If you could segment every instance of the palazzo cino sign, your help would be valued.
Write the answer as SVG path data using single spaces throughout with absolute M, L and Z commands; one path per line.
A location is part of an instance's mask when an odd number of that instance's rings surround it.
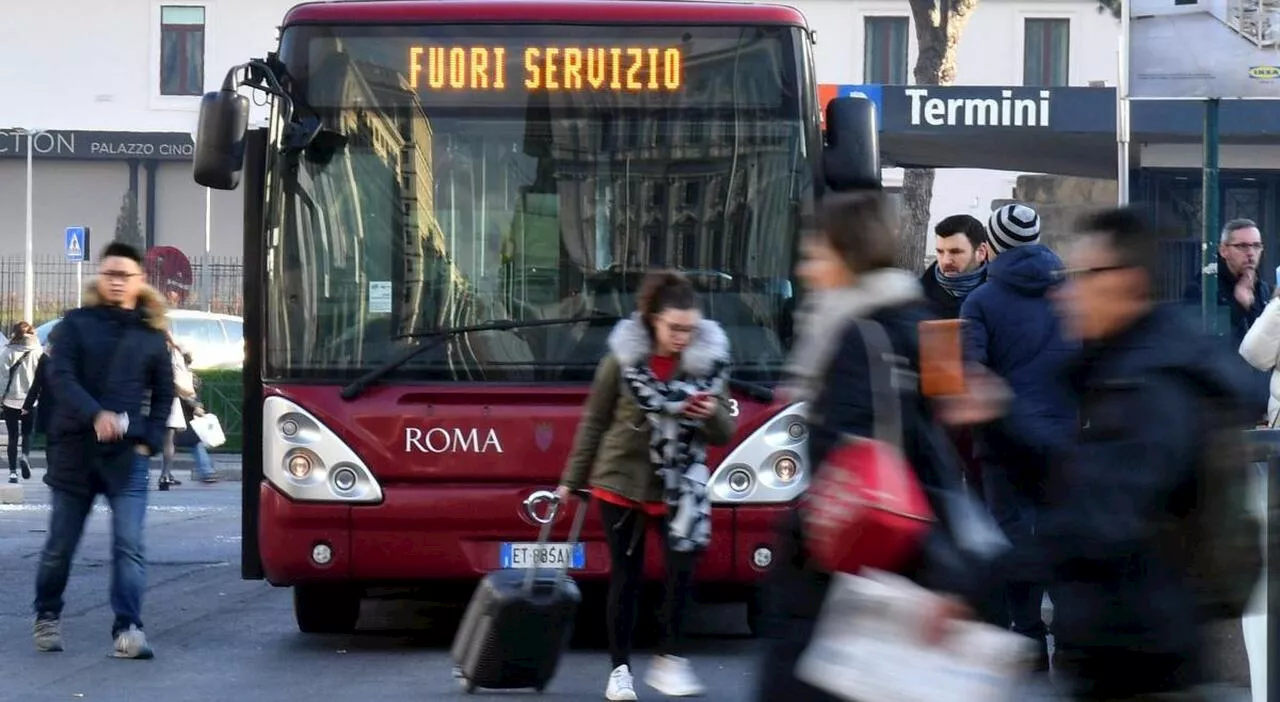
M 190 134 L 175 132 L 114 132 L 71 130 L 50 130 L 37 133 L 30 139 L 35 159 L 88 160 L 129 160 L 190 161 L 193 155 L 194 144 Z M 28 135 L 23 129 L 0 129 L 0 158 L 27 158 Z

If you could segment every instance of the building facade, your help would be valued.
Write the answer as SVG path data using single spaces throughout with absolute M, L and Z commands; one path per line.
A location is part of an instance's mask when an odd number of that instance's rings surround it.
M 206 192 L 190 179 L 190 156 L 200 94 L 221 85 L 227 67 L 273 49 L 278 23 L 295 0 L 134 0 L 110 6 L 85 0 L 57 3 L 24 2 L 8 9 L 0 38 L 0 80 L 23 100 L 9 101 L 0 117 L 0 239 L 6 252 L 18 253 L 26 228 L 27 180 L 30 176 L 35 256 L 60 257 L 66 226 L 90 226 L 95 244 L 112 238 L 119 227 L 149 247 L 174 247 L 189 257 L 236 257 L 240 251 L 242 192 Z M 973 99 L 1033 101 L 1060 115 L 1072 115 L 1070 88 L 1115 88 L 1119 65 L 1120 21 L 1098 9 L 1097 0 L 983 0 L 971 14 L 959 44 L 957 87 L 989 90 Z M 900 165 L 940 166 L 934 190 L 932 221 L 962 211 L 984 216 L 993 200 L 1010 197 L 1019 174 L 1043 172 L 1084 175 L 1060 169 L 1053 152 L 1034 149 L 1017 159 L 994 158 L 1000 144 L 991 142 L 987 157 L 951 158 L 958 133 L 973 144 L 1001 136 L 1001 125 L 952 125 L 944 108 L 929 102 L 941 88 L 921 87 L 906 95 L 906 109 L 923 111 L 886 154 L 886 183 L 900 182 Z M 895 91 L 910 84 L 918 47 L 907 0 L 793 0 L 815 29 L 817 74 L 820 83 Z M 1197 138 L 1181 133 L 1167 141 L 1134 142 L 1131 165 L 1138 170 L 1133 191 L 1145 197 L 1155 183 L 1184 184 L 1200 165 Z M 1280 159 L 1280 147 L 1248 135 L 1224 145 L 1221 164 L 1230 178 L 1245 172 L 1266 215 L 1273 209 L 1275 186 L 1262 171 Z M 1161 118 L 1166 109 L 1152 102 L 1143 113 Z M 40 72 L 25 69 L 32 56 L 40 56 Z M 52 50 L 49 28 L 57 26 L 57 50 Z M 26 154 L 29 144 L 35 149 L 29 174 Z M 255 121 L 265 115 L 262 106 L 254 106 Z

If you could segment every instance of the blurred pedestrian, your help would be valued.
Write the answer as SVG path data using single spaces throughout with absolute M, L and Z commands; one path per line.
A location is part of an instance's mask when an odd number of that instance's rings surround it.
M 36 580 L 34 642 L 38 651 L 63 651 L 60 621 L 72 559 L 97 495 L 104 495 L 110 508 L 112 528 L 111 589 L 113 656 L 125 658 L 150 658 L 154 656 L 143 632 L 141 605 L 146 582 L 143 528 L 146 511 L 151 456 L 163 450 L 165 425 L 174 395 L 172 370 L 165 342 L 165 304 L 157 292 L 145 284 L 142 254 L 130 245 L 112 241 L 99 256 L 97 275 L 88 283 L 82 307 L 68 311 L 54 332 L 53 391 L 58 401 L 49 425 L 48 466 L 45 479 L 51 490 L 51 514 L 46 541 L 39 558 Z
M 789 379 L 781 394 L 789 401 L 809 402 L 808 478 L 816 480 L 828 455 L 848 435 L 875 437 L 877 423 L 894 421 L 876 417 L 877 402 L 873 397 L 873 373 L 889 374 L 899 392 L 903 450 L 931 500 L 960 481 L 960 468 L 935 440 L 942 435 L 926 399 L 908 379 L 919 375 L 919 323 L 934 317 L 916 275 L 894 267 L 897 243 L 882 194 L 862 193 L 827 197 L 819 216 L 818 229 L 804 238 L 798 274 L 808 290 L 788 368 Z M 754 698 L 760 701 L 824 702 L 835 698 L 795 677 L 796 664 L 810 642 L 832 577 L 817 565 L 807 546 L 807 528 L 798 508 L 791 510 L 782 519 L 774 569 L 766 586 L 765 646 L 760 661 L 760 681 Z M 964 562 L 950 545 L 946 509 L 932 505 L 941 522 L 927 536 L 920 555 L 901 572 L 934 591 L 968 593 Z M 858 319 L 879 326 L 893 354 L 872 355 Z M 961 608 L 956 599 L 939 597 L 939 611 Z
M 42 353 L 39 341 L 31 324 L 25 320 L 13 325 L 3 356 L 7 379 L 3 396 L 3 414 L 8 436 L 7 446 L 9 470 L 9 483 L 18 484 L 20 473 L 23 480 L 30 479 L 30 440 L 33 426 L 32 421 L 33 417 L 24 410 L 25 401 L 37 376 L 37 369 Z
M 1238 357 L 1187 325 L 1179 311 L 1155 304 L 1159 242 L 1142 217 L 1133 210 L 1117 209 L 1090 216 L 1081 224 L 1082 234 L 1069 250 L 1062 288 L 1055 294 L 1070 330 L 1085 346 L 1068 371 L 1070 386 L 1080 405 L 1080 425 L 1064 460 L 1052 463 L 1046 502 L 1033 533 L 1016 533 L 1012 547 L 984 572 L 993 580 L 1017 580 L 1052 585 L 1057 595 L 1053 625 L 1056 679 L 1072 697 L 1084 700 L 1127 700 L 1190 690 L 1205 681 L 1203 632 L 1213 616 L 1202 593 L 1234 590 L 1233 596 L 1251 592 L 1257 575 L 1235 563 L 1215 571 L 1193 568 L 1205 555 L 1226 557 L 1218 529 L 1235 528 L 1231 537 L 1257 538 L 1244 510 L 1219 509 L 1239 486 L 1218 481 L 1236 472 L 1210 465 L 1218 456 L 1231 461 L 1218 437 L 1249 424 L 1249 371 Z M 988 429 L 1012 435 L 1019 417 L 993 406 L 983 419 L 980 398 L 943 399 L 943 416 L 955 420 L 965 408 L 965 422 L 986 421 Z

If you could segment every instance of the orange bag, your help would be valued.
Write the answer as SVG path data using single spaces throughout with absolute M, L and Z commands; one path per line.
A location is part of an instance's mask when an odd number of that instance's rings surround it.
M 801 506 L 808 551 L 820 567 L 828 571 L 856 574 L 865 567 L 893 572 L 904 566 L 917 552 L 920 543 L 935 517 L 910 463 L 902 452 L 901 402 L 891 376 L 897 363 L 883 329 L 875 323 L 859 322 L 866 343 L 873 398 L 874 438 L 848 435 L 830 451 L 816 475 Z

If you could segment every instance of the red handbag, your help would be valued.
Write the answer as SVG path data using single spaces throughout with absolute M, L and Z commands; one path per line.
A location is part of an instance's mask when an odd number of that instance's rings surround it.
M 857 322 L 862 328 L 871 376 L 874 437 L 847 435 L 828 453 L 800 505 L 806 533 L 806 546 L 812 558 L 822 569 L 833 572 L 857 573 L 866 567 L 894 573 L 909 562 L 935 518 L 924 491 L 902 449 L 901 402 L 891 376 L 897 364 L 885 332 L 877 323 Z

